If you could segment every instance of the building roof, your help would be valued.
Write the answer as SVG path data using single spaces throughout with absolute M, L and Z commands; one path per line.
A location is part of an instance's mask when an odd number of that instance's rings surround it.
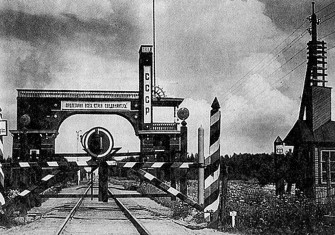
M 293 127 L 284 140 L 284 141 L 286 145 L 295 145 L 305 143 L 334 143 L 335 145 L 335 121 L 330 121 L 321 126 L 313 132 L 308 126 L 306 122 L 302 120 L 298 120 Z
M 335 121 L 329 121 L 314 131 L 314 137 L 316 142 L 326 142 L 331 143 L 329 142 L 335 143 Z

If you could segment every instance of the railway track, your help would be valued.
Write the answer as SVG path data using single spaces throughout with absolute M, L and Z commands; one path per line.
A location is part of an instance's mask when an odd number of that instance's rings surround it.
M 82 203 L 83 199 L 84 201 L 85 196 L 92 187 L 92 183 L 91 182 L 85 191 L 83 195 L 77 202 L 63 222 L 60 227 L 57 231 L 56 234 L 58 235 L 62 234 L 62 233 L 64 230 L 69 221 L 72 219 L 75 213 Z
M 132 223 L 136 228 L 138 232 L 142 235 L 150 235 L 150 233 L 143 225 L 126 207 L 116 196 L 111 190 L 108 190 L 109 195 L 113 198 L 116 203 L 125 215 Z
M 58 197 L 50 198 L 44 202 L 42 208 L 36 208 L 35 212 L 41 214 L 39 218 L 32 221 L 23 227 L 11 229 L 2 234 L 8 235 L 19 234 L 103 234 L 115 234 L 119 235 L 140 234 L 194 234 L 194 231 L 188 231 L 185 227 L 178 225 L 169 219 L 169 210 L 135 191 L 124 189 L 122 186 L 109 184 L 109 202 L 104 202 L 98 201 L 98 187 L 89 185 L 88 187 L 71 187 L 62 189 Z M 93 187 L 93 198 L 88 194 Z
M 83 233 L 98 234 L 108 233 L 109 234 L 134 234 L 149 235 L 151 234 L 130 211 L 117 197 L 110 189 L 108 194 L 112 197 L 108 203 L 98 202 L 95 200 L 93 201 L 86 196 L 91 188 L 91 185 L 86 188 L 84 193 L 74 205 L 55 233 L 56 235 L 65 234 L 79 234 Z M 121 222 L 124 226 L 120 230 L 116 228 L 116 224 Z M 99 232 L 94 227 L 93 223 L 101 224 Z M 114 224 L 113 231 L 108 230 L 111 224 Z M 95 195 L 97 193 L 97 189 L 93 187 Z M 69 205 L 65 209 L 70 210 Z M 88 224 L 92 224 L 89 227 Z M 126 222 L 127 220 L 131 223 Z

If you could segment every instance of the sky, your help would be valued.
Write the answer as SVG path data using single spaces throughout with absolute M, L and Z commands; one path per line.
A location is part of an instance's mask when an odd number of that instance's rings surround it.
M 187 120 L 189 133 L 188 152 L 193 153 L 197 152 L 197 128 L 203 126 L 205 130 L 205 146 L 208 146 L 209 122 L 210 106 L 216 96 L 221 106 L 221 154 L 248 153 L 269 153 L 273 151 L 273 143 L 277 136 L 284 138 L 297 120 L 306 69 L 306 44 L 311 39 L 307 29 L 309 25 L 308 17 L 311 13 L 311 1 L 303 0 L 183 0 L 155 0 L 156 44 L 156 82 L 165 92 L 167 96 L 185 98 L 180 107 L 187 107 L 190 111 L 190 116 Z M 0 105 L 4 119 L 8 119 L 9 129 L 16 130 L 16 100 L 18 88 L 98 90 L 138 90 L 138 48 L 144 44 L 152 44 L 152 1 L 146 0 L 36 0 L 32 1 L 18 0 L 0 0 Z M 119 116 L 101 116 L 75 115 L 65 120 L 61 126 L 56 141 L 56 152 L 73 152 L 82 151 L 77 144 L 77 132 L 82 133 L 95 126 L 104 126 L 113 134 L 116 146 L 122 147 L 122 152 L 139 150 L 139 141 L 129 123 Z M 335 16 L 335 4 L 330 0 L 315 1 L 317 15 L 321 20 L 318 30 L 319 39 L 327 42 L 329 48 L 335 47 Z M 328 54 L 328 86 L 335 87 L 335 49 L 329 49 Z M 11 155 L 12 136 L 4 137 L 5 155 Z

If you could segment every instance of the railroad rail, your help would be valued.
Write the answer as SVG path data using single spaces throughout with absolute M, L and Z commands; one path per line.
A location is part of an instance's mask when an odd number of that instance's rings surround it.
M 63 232 L 66 226 L 70 220 L 71 220 L 75 213 L 82 203 L 82 202 L 84 199 L 86 194 L 87 194 L 91 187 L 93 187 L 93 182 L 90 182 L 89 186 L 86 189 L 84 193 L 77 202 L 70 212 L 61 225 L 57 231 L 56 234 L 59 235 Z
M 132 223 L 136 228 L 138 232 L 142 235 L 150 235 L 150 232 L 142 225 L 138 219 L 136 219 L 120 200 L 113 194 L 111 190 L 108 190 L 109 195 L 111 196 L 122 211 L 126 216 Z
M 149 235 L 151 234 L 120 200 L 118 198 L 125 198 L 124 195 L 120 197 L 120 195 L 113 193 L 109 188 L 108 193 L 113 200 L 111 202 L 114 200 L 115 204 L 114 203 L 107 203 L 110 205 L 91 206 L 93 205 L 82 205 L 84 200 L 84 199 L 88 197 L 88 193 L 91 188 L 98 189 L 90 182 L 88 187 L 86 187 L 85 192 L 79 196 L 79 194 L 75 197 L 80 197 L 78 201 L 77 201 L 63 221 L 61 225 L 60 225 L 55 233 L 56 235 L 65 234 L 69 231 L 66 230 L 71 230 L 72 223 L 77 220 L 71 220 L 76 219 L 82 220 L 84 218 L 77 215 L 80 210 L 100 210 L 113 212 L 121 210 L 126 218 L 120 220 L 126 220 L 130 221 L 140 235 Z M 73 198 L 76 196 L 74 194 L 68 195 Z M 110 219 L 114 220 L 116 219 L 111 217 L 105 219 Z M 138 195 L 136 196 L 140 197 L 143 195 Z M 66 205 L 65 208 L 71 209 L 69 208 Z M 57 217 L 50 217 L 55 219 Z M 65 197 L 67 194 L 62 195 Z M 91 199 L 87 202 L 90 203 Z M 116 207 L 112 206 L 114 205 L 116 204 Z M 62 198 L 64 197 L 59 197 Z

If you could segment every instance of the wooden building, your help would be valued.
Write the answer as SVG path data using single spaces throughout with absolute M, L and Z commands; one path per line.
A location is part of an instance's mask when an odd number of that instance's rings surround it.
M 327 82 L 326 65 L 326 45 L 324 41 L 317 41 L 317 27 L 318 21 L 314 12 L 314 3 L 311 18 L 311 32 L 312 39 L 308 44 L 308 59 L 307 68 L 303 92 L 300 109 L 299 118 L 284 140 L 285 144 L 294 146 L 293 156 L 297 164 L 290 166 L 291 170 L 295 171 L 297 187 L 303 191 L 308 196 L 313 197 L 317 197 L 323 192 L 329 194 L 332 190 L 332 186 L 335 186 L 335 122 L 331 120 L 331 88 L 326 86 Z

